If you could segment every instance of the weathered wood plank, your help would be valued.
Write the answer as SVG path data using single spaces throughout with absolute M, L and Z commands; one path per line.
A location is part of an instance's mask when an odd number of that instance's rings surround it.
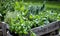
M 32 31 L 38 36 L 40 36 L 51 32 L 59 29 L 60 21 L 56 21 L 56 22 L 49 23 L 49 24 L 43 27 L 41 27 L 33 28 Z
M 1 34 L 0 32 L 1 36 L 7 36 L 6 25 L 5 23 L 0 22 L 0 28 Z
M 3 36 L 7 36 L 6 25 L 7 24 L 4 24 L 2 29 L 3 29 L 2 33 L 3 31 Z

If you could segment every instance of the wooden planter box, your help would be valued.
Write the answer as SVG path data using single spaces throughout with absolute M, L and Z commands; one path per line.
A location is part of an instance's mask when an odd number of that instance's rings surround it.
M 60 25 L 60 21 L 56 21 L 54 22 L 53 22 L 43 26 L 44 27 L 39 26 L 41 27 L 37 27 L 30 30 L 33 31 L 36 35 L 37 36 L 58 36 Z M 10 33 L 5 34 L 8 36 L 11 36 Z M 30 36 L 30 32 L 28 35 L 22 35 L 25 36 Z M 5 30 L 7 29 L 4 29 L 5 27 L 3 29 Z M 2 32 L 5 33 L 7 32 Z M 1 24 L 1 23 L 0 22 L 0 24 Z M 1 34 L 1 33 L 0 32 L 0 34 Z

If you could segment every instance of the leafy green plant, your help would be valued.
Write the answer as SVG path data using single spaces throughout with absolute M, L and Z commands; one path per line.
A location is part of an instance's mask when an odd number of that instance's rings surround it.
M 50 11 L 42 10 L 42 8 L 43 6 L 41 7 L 41 6 L 36 6 L 36 5 L 29 5 L 23 2 L 15 2 L 15 4 L 13 8 L 14 8 L 14 11 L 9 11 L 6 13 L 5 19 L 4 19 L 5 22 L 9 24 L 10 27 L 10 30 L 11 32 L 18 33 L 18 34 L 28 34 L 31 29 L 39 26 L 42 26 L 43 25 L 43 26 L 54 21 L 60 20 L 60 14 L 57 14 L 57 12 L 52 12 L 51 10 Z M 31 36 L 33 36 L 34 35 L 35 36 L 35 34 L 32 32 Z M 44 9 L 44 8 L 43 8 Z M 42 10 L 42 11 L 41 10 Z
M 6 15 L 7 11 L 14 11 L 14 7 L 13 9 L 15 1 L 16 0 L 0 0 L 0 12 L 2 15 L 2 16 L 1 20 L 4 21 L 4 16 Z
M 21 13 L 15 12 L 8 12 L 5 18 L 5 22 L 7 22 L 10 26 L 11 33 L 13 31 L 16 33 L 20 33 L 18 34 L 24 33 L 22 34 L 27 34 L 29 30 L 31 27 L 31 26 L 28 20 L 27 21 L 23 19 L 25 18 L 21 15 L 19 14 Z M 8 15 L 8 16 L 7 17 L 7 15 Z M 29 25 L 30 25 L 30 26 L 29 27 Z M 16 29 L 17 29 L 17 30 L 16 31 Z

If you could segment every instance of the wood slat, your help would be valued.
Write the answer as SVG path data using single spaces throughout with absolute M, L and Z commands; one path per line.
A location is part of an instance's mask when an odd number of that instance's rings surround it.
M 40 36 L 51 32 L 59 29 L 60 21 L 56 21 L 56 22 L 49 23 L 49 24 L 43 27 L 41 27 L 33 28 L 32 31 L 38 36 Z
M 3 36 L 1 35 L 6 36 L 7 36 L 6 25 L 5 23 L 0 22 L 0 35 Z

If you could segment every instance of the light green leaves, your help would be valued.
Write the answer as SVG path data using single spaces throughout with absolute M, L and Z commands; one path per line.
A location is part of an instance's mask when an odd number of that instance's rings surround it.
M 33 28 L 40 26 L 47 25 L 47 24 L 56 20 L 60 20 L 60 14 L 57 14 L 57 12 L 48 11 L 48 12 L 45 10 L 46 11 L 42 10 L 44 11 L 39 10 L 42 8 L 40 6 L 34 5 L 35 6 L 31 5 L 30 6 L 26 4 L 23 2 L 15 2 L 14 9 L 14 11 L 10 12 L 12 11 L 8 11 L 6 14 L 5 19 L 4 19 L 6 23 L 8 23 L 10 27 L 10 31 L 13 32 L 14 30 L 15 33 L 22 34 L 28 34 L 32 27 Z M 32 32 L 31 36 L 36 36 L 35 33 Z

